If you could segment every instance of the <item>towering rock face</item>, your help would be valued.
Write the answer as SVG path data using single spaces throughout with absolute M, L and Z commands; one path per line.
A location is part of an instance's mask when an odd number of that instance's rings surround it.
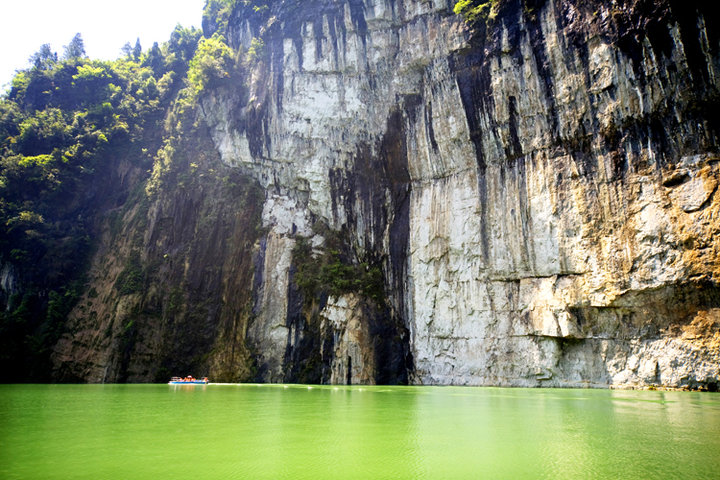
M 168 377 L 182 372 L 199 375 L 212 371 L 215 377 L 235 381 L 252 378 L 254 366 L 244 342 L 249 315 L 252 308 L 253 252 L 260 237 L 260 219 L 264 195 L 255 182 L 220 164 L 206 129 L 193 129 L 173 147 L 181 153 L 174 156 L 175 170 L 151 193 L 137 177 L 144 174 L 127 167 L 116 183 L 135 186 L 125 203 L 107 211 L 98 248 L 87 276 L 90 287 L 67 320 L 67 331 L 56 346 L 54 354 L 54 378 L 60 381 L 113 382 L 167 381 Z
M 243 350 L 222 369 L 208 359 L 208 374 L 272 381 L 296 381 L 543 386 L 665 385 L 715 388 L 720 377 L 720 205 L 717 191 L 720 174 L 720 45 L 703 2 L 526 0 L 493 1 L 490 16 L 470 29 L 447 0 L 300 0 L 270 3 L 268 12 L 236 7 L 225 32 L 231 46 L 239 52 L 263 39 L 264 49 L 239 78 L 200 97 L 201 117 L 226 169 L 253 179 L 264 192 L 259 237 L 252 252 L 252 273 L 238 289 L 252 292 L 252 308 L 240 333 L 221 343 L 205 342 L 203 348 Z

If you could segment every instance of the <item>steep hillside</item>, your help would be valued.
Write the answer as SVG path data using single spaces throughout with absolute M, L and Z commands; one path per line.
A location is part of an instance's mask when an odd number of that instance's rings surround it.
M 716 389 L 720 373 L 720 206 L 717 191 L 720 172 L 720 41 L 707 2 L 527 0 L 462 1 L 438 0 L 210 0 L 205 10 L 204 33 L 188 63 L 187 78 L 164 104 L 163 121 L 144 145 L 153 157 L 152 173 L 135 160 L 113 162 L 113 178 L 128 179 L 119 199 L 112 181 L 93 216 L 92 251 L 77 304 L 58 327 L 52 350 L 53 380 L 152 381 L 187 372 L 227 381 L 456 384 L 538 386 L 665 386 Z M 5 259 L 3 290 L 9 292 L 23 262 Z

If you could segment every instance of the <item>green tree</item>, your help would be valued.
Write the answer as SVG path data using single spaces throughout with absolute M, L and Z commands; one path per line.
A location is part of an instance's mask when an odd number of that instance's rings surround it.
M 19 126 L 23 119 L 23 115 L 18 105 L 14 102 L 4 100 L 0 100 L 0 156 L 4 156 L 15 142 L 15 138 L 20 132 Z
M 80 33 L 77 33 L 70 42 L 65 48 L 63 56 L 63 60 L 71 60 L 75 59 L 84 58 L 86 55 L 84 44 L 84 42 Z
M 143 64 L 150 67 L 152 69 L 156 76 L 160 77 L 164 73 L 164 58 L 161 50 L 157 42 L 154 42 L 153 45 L 148 52 L 144 60 Z
M 45 44 L 31 58 L 29 68 L 17 73 L 8 94 L 0 97 L 0 264 L 17 272 L 19 294 L 9 296 L 0 291 L 0 369 L 12 370 L 16 376 L 5 381 L 49 381 L 49 352 L 64 328 L 64 321 L 81 291 L 82 277 L 92 245 L 92 233 L 100 212 L 127 197 L 129 185 L 118 185 L 113 182 L 118 162 L 132 162 L 141 172 L 148 169 L 153 156 L 170 134 L 164 128 L 201 36 L 201 31 L 177 26 L 169 41 L 144 53 L 138 40 L 134 48 L 128 43 L 123 57 L 113 61 L 90 60 L 86 57 L 82 37 L 78 33 L 66 47 L 61 59 Z M 129 275 L 127 288 L 136 288 L 137 275 Z
M 236 1 L 234 0 L 207 0 L 205 6 L 203 13 L 203 28 L 207 36 L 216 33 L 224 34 L 226 30 L 229 17 L 235 5 Z
M 263 54 L 265 45 L 263 40 L 261 38 L 253 37 L 249 48 L 246 55 L 246 61 L 251 64 L 255 64 L 259 61 Z
M 50 153 L 58 146 L 63 144 L 67 137 L 68 133 L 67 125 L 62 110 L 55 108 L 49 108 L 40 111 L 19 123 L 20 131 L 15 140 L 16 145 L 15 150 L 24 155 L 37 155 Z
M 198 45 L 197 50 L 189 65 L 188 76 L 188 81 L 191 91 L 192 96 L 197 96 L 207 87 L 217 83 L 222 80 L 229 78 L 234 67 L 234 51 L 226 44 L 223 36 L 216 33 L 210 38 L 203 38 Z
M 40 70 L 49 70 L 53 68 L 57 62 L 58 58 L 56 53 L 52 51 L 50 44 L 43 44 L 40 48 L 38 52 L 34 53 L 29 60 L 33 68 Z
M 126 42 L 121 49 L 122 54 L 123 52 L 124 57 L 129 59 L 132 58 L 133 48 L 129 42 Z
M 137 38 L 135 45 L 132 52 L 133 59 L 136 61 L 139 61 L 142 53 L 142 49 L 141 44 L 139 38 Z
M 177 72 L 185 72 L 187 67 L 188 62 L 192 59 L 199 41 L 202 36 L 201 32 L 193 27 L 189 28 L 185 28 L 178 24 L 173 31 L 167 45 L 169 68 Z
M 455 14 L 462 15 L 466 22 L 470 24 L 474 24 L 480 21 L 492 20 L 497 14 L 497 9 L 499 0 L 491 0 L 487 1 L 479 0 L 460 0 L 456 2 L 453 10 Z

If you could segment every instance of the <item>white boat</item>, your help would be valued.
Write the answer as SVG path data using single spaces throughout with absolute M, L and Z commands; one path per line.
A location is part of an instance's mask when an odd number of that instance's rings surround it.
M 190 375 L 186 377 L 172 377 L 168 384 L 173 385 L 196 384 L 208 384 L 209 382 L 208 378 L 204 377 L 201 379 L 196 379 Z

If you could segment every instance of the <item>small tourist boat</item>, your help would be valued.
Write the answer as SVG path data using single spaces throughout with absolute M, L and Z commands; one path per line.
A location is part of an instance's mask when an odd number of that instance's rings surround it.
M 199 384 L 208 384 L 209 382 L 208 378 L 204 377 L 201 379 L 197 379 L 191 376 L 184 377 L 172 377 L 168 384 L 173 385 Z

